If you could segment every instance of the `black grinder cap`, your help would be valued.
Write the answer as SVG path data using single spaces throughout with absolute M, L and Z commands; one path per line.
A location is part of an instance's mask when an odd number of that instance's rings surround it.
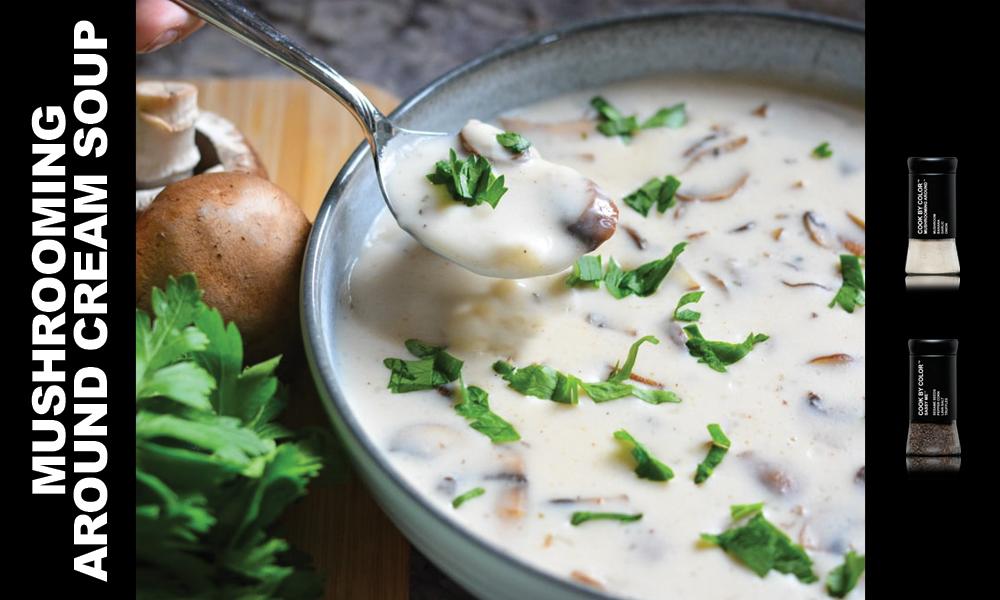
M 957 355 L 958 339 L 910 339 L 908 343 L 910 354 L 920 356 L 949 355 Z
M 956 173 L 957 167 L 957 157 L 910 157 L 907 162 L 910 173 L 923 174 L 929 175 L 936 174 L 951 174 Z

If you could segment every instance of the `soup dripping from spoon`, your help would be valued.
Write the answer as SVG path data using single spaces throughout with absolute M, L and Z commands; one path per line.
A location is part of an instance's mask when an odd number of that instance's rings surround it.
M 476 273 L 497 278 L 521 278 L 552 274 L 567 268 L 580 256 L 596 248 L 614 233 L 618 217 L 618 207 L 591 181 L 570 168 L 545 161 L 535 148 L 513 153 L 499 143 L 497 135 L 504 132 L 475 120 L 469 121 L 457 135 L 438 132 L 414 131 L 399 127 L 379 111 L 359 89 L 337 71 L 296 44 L 254 12 L 236 0 L 177 0 L 181 5 L 252 48 L 298 73 L 337 99 L 360 123 L 373 156 L 382 197 L 400 226 L 431 251 Z M 488 161 L 504 179 L 507 190 L 495 207 L 485 204 L 470 206 L 448 199 L 443 186 L 436 186 L 425 177 L 434 170 L 437 161 L 448 159 L 451 151 L 465 155 L 477 155 Z

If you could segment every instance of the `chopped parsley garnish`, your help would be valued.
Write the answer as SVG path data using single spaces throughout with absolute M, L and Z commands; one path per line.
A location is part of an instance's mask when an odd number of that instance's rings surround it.
M 677 258 L 684 250 L 687 242 L 682 242 L 675 245 L 669 254 L 663 258 L 646 263 L 631 271 L 624 271 L 620 269 L 613 259 L 610 259 L 604 281 L 607 289 L 615 297 L 620 299 L 634 293 L 636 296 L 645 297 L 654 293 L 673 266 Z
M 681 401 L 674 392 L 660 389 L 641 388 L 626 382 L 630 375 L 635 362 L 639 346 L 645 342 L 658 344 L 659 340 L 652 336 L 646 336 L 632 344 L 628 356 L 622 369 L 616 369 L 607 381 L 592 383 L 583 382 L 577 377 L 563 373 L 545 365 L 533 364 L 518 368 L 504 361 L 496 361 L 493 365 L 493 370 L 508 382 L 509 387 L 522 394 L 565 404 L 578 404 L 580 388 L 596 403 L 632 396 L 651 404 L 674 403 Z
M 635 115 L 627 117 L 603 98 L 604 97 L 596 96 L 591 99 L 590 104 L 598 113 L 601 120 L 597 126 L 598 131 L 609 137 L 617 135 L 627 138 L 633 133 L 639 129 L 639 124 Z
M 764 577 L 771 570 L 794 575 L 803 583 L 812 583 L 819 580 L 812 570 L 812 561 L 802 547 L 796 544 L 783 532 L 768 521 L 759 510 L 754 510 L 750 519 L 745 525 L 732 528 L 720 534 L 701 534 L 701 540 L 716 545 L 735 558 L 743 563 L 760 577 Z M 741 510 L 740 515 L 744 516 L 751 513 Z M 734 515 L 738 512 L 733 507 L 732 511 Z M 754 507 L 758 505 L 741 505 Z
M 622 199 L 625 203 L 644 216 L 648 216 L 650 208 L 655 205 L 659 213 L 663 213 L 676 204 L 676 193 L 681 184 L 680 180 L 672 175 L 667 175 L 664 179 L 652 178 L 637 190 Z
M 571 287 L 581 283 L 587 283 L 594 287 L 598 287 L 603 278 L 603 273 L 601 261 L 601 256 L 584 255 L 577 260 L 573 266 L 572 273 L 566 278 L 566 284 Z
M 576 526 L 588 521 L 595 520 L 616 520 L 625 523 L 638 521 L 643 517 L 642 513 L 634 514 L 629 514 L 609 512 L 587 512 L 579 511 L 573 513 L 571 517 L 571 525 Z
M 690 309 L 681 309 L 685 305 L 698 302 L 704 294 L 704 291 L 700 290 L 685 293 L 679 300 L 673 314 L 674 321 L 695 322 L 701 318 L 701 313 Z
M 733 521 L 737 521 L 761 511 L 764 506 L 764 502 L 759 502 L 759 503 L 731 505 L 731 517 Z
M 838 598 L 844 598 L 857 584 L 865 569 L 865 556 L 856 554 L 852 549 L 845 555 L 844 563 L 833 569 L 828 575 L 826 579 L 826 590 L 830 596 Z
M 496 136 L 496 139 L 499 144 L 511 152 L 517 154 L 524 152 L 531 146 L 531 142 L 521 135 L 515 132 L 504 132 Z
M 732 343 L 721 341 L 706 340 L 695 323 L 683 328 L 688 338 L 686 344 L 691 355 L 699 359 L 698 363 L 704 363 L 715 371 L 726 372 L 726 366 L 737 362 L 746 356 L 756 344 L 761 343 L 769 339 L 768 335 L 750 333 L 743 343 Z
M 573 376 L 564 374 L 544 365 L 534 364 L 525 367 L 517 368 L 504 361 L 496 361 L 493 365 L 493 370 L 508 382 L 509 387 L 522 394 L 566 404 L 578 404 L 579 379 Z
M 824 141 L 812 150 L 812 156 L 818 159 L 823 159 L 831 157 L 833 155 L 833 151 L 830 148 L 829 142 Z
M 414 339 L 405 341 L 406 348 L 419 360 L 405 360 L 397 358 L 385 358 L 383 364 L 391 371 L 388 387 L 393 393 L 403 393 L 437 388 L 460 378 L 463 362 L 448 353 L 441 347 L 436 347 Z
M 426 176 L 428 180 L 437 185 L 445 185 L 452 198 L 471 207 L 486 203 L 495 209 L 502 196 L 506 193 L 507 189 L 504 185 L 504 176 L 496 177 L 489 162 L 484 157 L 474 154 L 465 159 L 458 159 L 456 152 L 452 149 L 447 160 L 438 161 L 435 166 L 435 172 Z
M 459 400 L 454 407 L 457 414 L 466 418 L 469 422 L 469 426 L 490 438 L 495 443 L 502 443 L 516 441 L 521 438 L 512 425 L 490 410 L 487 391 L 475 386 L 465 387 L 463 382 L 459 379 L 459 385 L 456 390 Z
M 605 381 L 606 382 L 589 383 L 581 382 L 580 385 L 591 399 L 596 403 L 600 403 L 617 399 L 633 395 L 633 390 L 639 389 L 629 384 L 617 382 Z M 645 400 L 640 394 L 635 395 Z M 653 401 L 654 404 L 659 402 Z
M 418 360 L 405 360 L 397 358 L 387 358 L 382 362 L 390 371 L 389 389 L 394 393 L 403 393 L 434 389 L 456 381 L 455 391 L 458 401 L 454 407 L 457 413 L 468 420 L 471 427 L 487 436 L 495 443 L 500 443 L 520 440 L 520 436 L 510 424 L 490 410 L 487 392 L 476 386 L 466 387 L 461 376 L 463 362 L 447 352 L 443 347 L 434 346 L 415 339 L 409 339 L 405 343 L 408 350 Z
M 667 481 L 673 478 L 674 474 L 672 470 L 666 465 L 652 456 L 647 449 L 625 430 L 623 429 L 614 432 L 614 438 L 631 446 L 631 453 L 637 464 L 635 471 L 636 475 L 642 479 L 647 479 L 655 481 Z
M 584 256 L 574 265 L 573 272 L 566 280 L 567 285 L 572 286 L 584 282 L 596 287 L 599 281 L 603 281 L 608 292 L 618 300 L 633 294 L 642 297 L 650 296 L 656 291 L 686 246 L 686 241 L 675 245 L 669 254 L 663 258 L 646 263 L 633 270 L 623 270 L 613 258 L 609 258 L 607 267 L 602 277 L 597 278 L 597 271 L 600 267 L 600 256 Z
M 626 116 L 620 111 L 600 96 L 594 96 L 590 102 L 592 107 L 598 112 L 600 120 L 597 126 L 598 131 L 609 137 L 616 135 L 628 139 L 639 130 L 661 127 L 678 128 L 684 125 L 687 121 L 686 111 L 684 103 L 661 109 L 640 124 L 636 115 Z
M 684 103 L 679 103 L 672 106 L 659 109 L 656 113 L 641 124 L 641 129 L 647 129 L 659 127 L 679 128 L 687 123 L 686 107 Z
M 865 305 L 865 281 L 859 257 L 850 254 L 840 255 L 841 271 L 843 282 L 834 298 L 829 304 L 831 308 L 839 304 L 847 313 L 853 313 L 856 307 Z
M 486 493 L 485 489 L 481 487 L 476 487 L 460 495 L 453 499 L 452 504 L 453 508 L 457 509 L 458 508 L 467 501 L 481 496 Z
M 707 480 L 714 470 L 722 461 L 731 446 L 731 442 L 721 429 L 718 424 L 709 424 L 707 427 L 712 439 L 712 444 L 704 461 L 698 465 L 695 477 L 695 483 L 700 484 Z
M 608 380 L 610 382 L 622 382 L 628 380 L 631 375 L 633 369 L 636 361 L 639 348 L 642 344 L 648 342 L 655 345 L 659 344 L 659 340 L 653 336 L 644 336 L 631 345 L 625 362 L 620 368 L 616 365 L 614 370 Z

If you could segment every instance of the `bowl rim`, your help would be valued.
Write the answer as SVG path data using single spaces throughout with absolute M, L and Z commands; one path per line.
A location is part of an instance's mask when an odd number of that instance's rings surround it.
M 501 549 L 499 545 L 471 532 L 422 497 L 418 490 L 397 473 L 381 451 L 359 432 L 361 424 L 336 388 L 337 372 L 330 357 L 319 350 L 323 343 L 318 327 L 318 308 L 320 289 L 320 268 L 324 248 L 320 241 L 327 238 L 333 211 L 339 204 L 343 188 L 369 153 L 367 142 L 361 142 L 346 161 L 328 190 L 315 218 L 304 255 L 300 287 L 300 323 L 307 362 L 323 406 L 339 435 L 346 431 L 351 446 L 358 446 L 374 462 L 396 492 L 400 492 L 423 513 L 458 537 L 511 567 L 581 597 L 606 600 L 619 597 L 591 589 L 554 575 L 521 558 Z M 391 119 L 403 115 L 440 87 L 510 55 L 555 43 L 567 38 L 596 30 L 633 24 L 690 17 L 749 17 L 792 22 L 845 33 L 865 36 L 864 22 L 811 12 L 734 6 L 682 6 L 633 12 L 578 21 L 542 32 L 516 38 L 449 70 L 422 87 L 404 100 L 387 116 Z M 358 460 L 351 455 L 352 464 Z

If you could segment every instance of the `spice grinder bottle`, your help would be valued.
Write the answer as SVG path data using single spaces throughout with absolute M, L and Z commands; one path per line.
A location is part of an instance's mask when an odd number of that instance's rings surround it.
M 906 446 L 907 464 L 912 471 L 915 467 L 949 469 L 958 467 L 961 451 L 957 426 L 957 357 L 958 339 L 910 339 L 909 343 L 910 357 L 910 379 L 909 410 L 910 422 Z
M 957 157 L 912 157 L 908 160 L 909 174 L 909 242 L 905 270 L 907 274 L 926 275 L 956 275 L 960 272 L 956 242 L 956 181 Z

